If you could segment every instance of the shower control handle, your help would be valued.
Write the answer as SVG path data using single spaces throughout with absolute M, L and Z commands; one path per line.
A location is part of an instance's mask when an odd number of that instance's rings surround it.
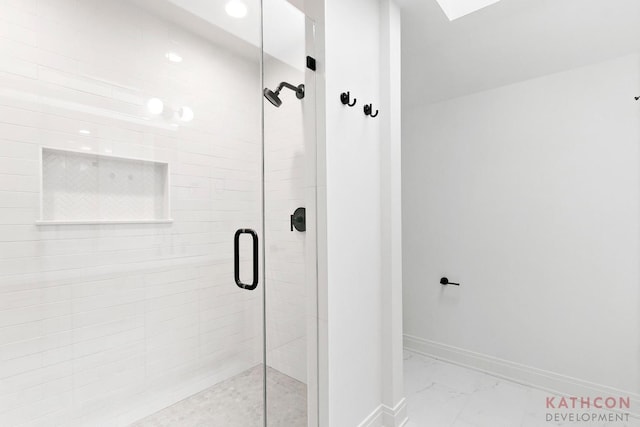
M 306 209 L 303 207 L 298 207 L 290 217 L 290 231 L 294 231 L 294 229 L 300 232 L 306 231 Z
M 251 229 L 238 229 L 235 234 L 234 239 L 234 277 L 236 285 L 242 289 L 253 290 L 257 287 L 258 283 L 258 237 L 256 232 Z M 241 234 L 249 234 L 252 238 L 252 249 L 253 279 L 251 284 L 242 283 L 240 279 L 240 267 L 239 242 Z

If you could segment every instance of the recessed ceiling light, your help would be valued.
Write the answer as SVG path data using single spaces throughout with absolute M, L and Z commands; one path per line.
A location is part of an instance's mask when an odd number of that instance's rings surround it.
M 247 14 L 248 10 L 246 4 L 241 0 L 231 0 L 226 3 L 225 9 L 226 13 L 232 17 L 237 18 L 244 18 Z
M 496 3 L 501 0 L 437 0 L 440 6 L 450 21 L 454 20 L 469 14 Z
M 183 58 L 178 54 L 174 52 L 167 52 L 165 55 L 166 58 L 170 61 L 175 63 L 179 63 L 182 62 Z
M 147 103 L 147 107 L 150 113 L 156 115 L 157 115 L 162 113 L 164 109 L 164 103 L 158 98 L 150 98 Z
M 91 131 L 90 131 L 86 129 L 82 129 L 78 131 L 80 134 L 87 135 L 91 134 Z

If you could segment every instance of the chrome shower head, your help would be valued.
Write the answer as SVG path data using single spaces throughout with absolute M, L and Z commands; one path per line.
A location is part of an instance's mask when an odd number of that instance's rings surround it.
M 303 99 L 305 95 L 305 87 L 303 83 L 297 86 L 294 86 L 286 82 L 281 82 L 275 91 L 270 90 L 269 88 L 266 88 L 262 91 L 265 98 L 276 107 L 280 107 L 282 105 L 282 101 L 279 96 L 281 90 L 285 87 L 295 92 L 298 99 Z

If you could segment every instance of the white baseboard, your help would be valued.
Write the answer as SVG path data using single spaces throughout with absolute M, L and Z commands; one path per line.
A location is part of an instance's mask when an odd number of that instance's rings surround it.
M 359 427 L 383 427 L 383 412 L 382 405 L 380 405 L 368 416 L 357 426 Z
M 563 396 L 629 396 L 631 400 L 630 416 L 640 419 L 640 394 L 629 392 L 563 375 L 557 373 L 528 366 L 436 342 L 404 334 L 404 347 L 408 350 L 451 363 L 462 366 L 494 376 Z
M 383 427 L 403 427 L 408 421 L 408 415 L 407 410 L 406 399 L 402 398 L 396 405 L 393 409 L 385 405 L 381 405 L 383 412 Z
M 408 421 L 406 405 L 406 400 L 403 398 L 393 409 L 383 404 L 379 405 L 366 419 L 359 424 L 358 427 L 404 427 Z

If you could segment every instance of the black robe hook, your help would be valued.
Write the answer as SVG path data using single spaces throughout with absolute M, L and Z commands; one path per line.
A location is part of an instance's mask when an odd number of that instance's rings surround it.
M 379 112 L 380 111 L 376 110 L 375 114 L 372 114 L 372 104 L 368 104 L 364 106 L 364 114 L 373 118 L 377 117 L 377 116 Z
M 340 95 L 340 99 L 342 103 L 342 104 L 347 105 L 350 107 L 351 107 L 355 106 L 357 99 L 355 98 L 354 97 L 353 102 L 350 102 L 350 92 L 344 92 Z

